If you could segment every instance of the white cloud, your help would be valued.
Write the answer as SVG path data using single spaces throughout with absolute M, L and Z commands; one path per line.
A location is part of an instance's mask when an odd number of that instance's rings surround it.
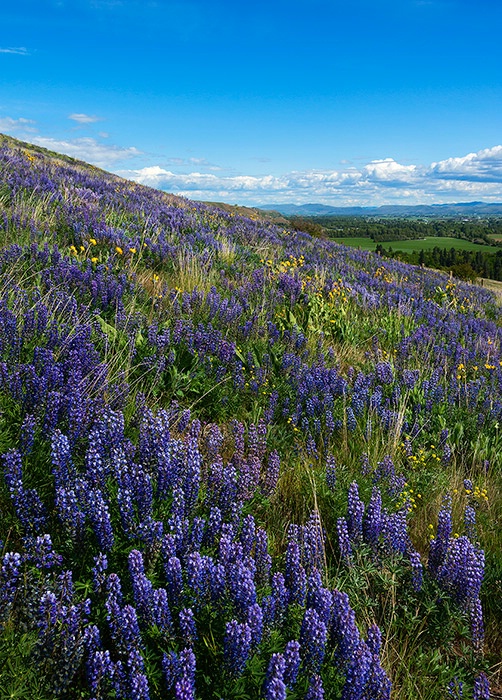
M 68 118 L 80 124 L 88 124 L 97 122 L 102 120 L 102 118 L 94 115 L 89 115 L 82 113 L 73 113 L 68 116 Z
M 9 133 L 15 133 L 24 132 L 31 133 L 36 131 L 34 126 L 36 122 L 30 119 L 22 118 L 14 119 L 10 117 L 0 117 L 0 132 Z
M 467 154 L 466 156 L 450 158 L 436 163 L 432 163 L 430 167 L 430 173 L 442 179 L 464 180 L 474 182 L 497 182 L 502 183 L 502 144 L 491 148 L 484 149 L 476 153 Z
M 413 165 L 407 166 L 399 164 L 393 158 L 387 158 L 380 160 L 373 160 L 362 169 L 362 174 L 370 180 L 389 183 L 396 183 L 400 184 L 404 182 L 408 182 L 414 176 L 417 166 Z
M 417 203 L 449 202 L 470 199 L 481 199 L 485 201 L 502 201 L 502 146 L 495 146 L 478 152 L 433 163 L 429 166 L 417 164 L 404 165 L 389 157 L 371 161 L 360 167 L 351 166 L 346 169 L 295 171 L 281 175 L 268 174 L 263 176 L 214 174 L 196 172 L 180 173 L 156 166 L 118 172 L 122 175 L 143 184 L 197 199 L 218 200 L 238 200 L 242 203 L 319 202 L 342 205 L 347 204 L 363 205 L 406 202 Z M 183 159 L 171 159 L 170 165 L 187 165 Z
M 0 53 L 7 54 L 23 55 L 24 56 L 29 55 L 29 54 L 28 50 L 24 47 L 13 47 L 9 48 L 0 48 Z
M 66 141 L 40 136 L 32 138 L 33 142 L 45 148 L 68 155 L 106 169 L 114 166 L 119 162 L 141 155 L 141 151 L 132 146 L 127 148 L 114 145 L 101 143 L 92 138 L 86 137 Z

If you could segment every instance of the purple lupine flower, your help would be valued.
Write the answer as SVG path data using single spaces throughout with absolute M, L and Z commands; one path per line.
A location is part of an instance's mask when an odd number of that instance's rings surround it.
M 355 614 L 349 603 L 349 599 L 346 593 L 335 590 L 332 594 L 333 605 L 332 628 L 332 633 L 334 640 L 338 645 L 337 654 L 342 663 L 347 663 L 352 657 L 360 643 L 360 634 L 355 619 Z
M 206 525 L 205 519 L 201 517 L 193 517 L 192 524 L 189 537 L 189 548 L 193 551 L 197 551 L 200 549 L 202 542 L 204 538 L 204 534 Z
M 57 619 L 57 599 L 54 593 L 48 590 L 41 598 L 39 608 L 39 620 L 37 624 L 39 631 L 45 632 L 52 626 L 54 625 Z
M 87 663 L 87 675 L 90 689 L 93 696 L 98 697 L 104 694 L 102 691 L 105 683 L 113 678 L 115 667 L 108 650 L 103 651 L 97 650 L 91 654 Z
M 106 572 L 108 565 L 107 559 L 106 555 L 100 552 L 94 559 L 95 566 L 92 568 L 93 586 L 94 591 L 97 593 L 101 592 L 104 588 L 106 580 Z
M 352 432 L 356 430 L 357 426 L 357 421 L 354 412 L 353 408 L 349 405 L 346 410 L 346 424 L 347 430 L 348 430 Z
M 167 588 L 170 602 L 173 606 L 177 604 L 183 588 L 183 581 L 181 563 L 179 559 L 173 556 L 168 559 L 164 566 L 165 576 L 166 574 Z
M 114 622 L 117 626 L 119 638 L 119 646 L 125 651 L 130 652 L 131 650 L 141 646 L 141 635 L 139 627 L 135 608 L 127 604 L 119 613 L 118 619 Z
M 46 521 L 46 514 L 44 506 L 36 490 L 24 488 L 22 478 L 22 464 L 21 455 L 18 450 L 11 450 L 2 455 L 5 467 L 4 471 L 5 481 L 8 487 L 18 517 L 26 531 L 32 534 L 36 534 L 44 529 Z
M 363 537 L 363 531 L 362 527 L 363 523 L 364 508 L 364 504 L 359 497 L 357 482 L 352 482 L 349 488 L 348 495 L 347 526 L 348 531 L 351 542 L 361 542 Z
M 185 479 L 183 485 L 183 489 L 185 497 L 187 512 L 190 513 L 194 507 L 197 501 L 199 491 L 201 470 L 202 458 L 198 449 L 196 439 L 192 438 L 188 440 L 186 458 L 186 466 Z
M 269 454 L 265 473 L 262 479 L 262 488 L 265 495 L 270 496 L 275 492 L 280 474 L 280 457 L 277 451 L 275 450 Z
M 340 551 L 341 557 L 346 563 L 350 564 L 352 557 L 352 549 L 348 529 L 347 522 L 345 518 L 342 517 L 337 519 L 337 530 L 338 540 Z
M 133 550 L 129 553 L 128 560 L 129 570 L 133 589 L 134 601 L 138 610 L 145 620 L 148 621 L 150 617 L 150 611 L 153 592 L 153 588 L 152 584 L 146 576 L 144 572 L 144 565 L 142 553 L 137 550 Z
M 464 516 L 464 522 L 466 535 L 472 543 L 476 540 L 476 513 L 474 509 L 471 505 L 467 505 L 465 509 Z
M 324 700 L 325 695 L 324 690 L 323 683 L 320 675 L 316 674 L 310 678 L 307 693 L 305 696 L 305 700 Z
M 375 368 L 378 381 L 384 384 L 391 384 L 394 380 L 393 372 L 391 364 L 388 362 L 378 362 Z
M 300 650 L 300 646 L 299 642 L 295 640 L 291 640 L 286 645 L 283 655 L 285 663 L 284 676 L 284 682 L 288 688 L 293 688 L 296 682 L 301 662 Z
M 179 653 L 179 662 L 180 672 L 183 677 L 187 678 L 193 688 L 195 688 L 196 659 L 195 655 L 191 647 L 187 647 Z
M 187 646 L 192 646 L 197 639 L 197 631 L 193 611 L 189 608 L 183 608 L 179 614 L 179 622 L 181 635 L 184 641 Z
M 345 673 L 345 683 L 342 690 L 341 700 L 362 700 L 364 690 L 370 676 L 372 663 L 372 654 L 362 639 L 348 663 Z M 376 698 L 374 694 L 369 697 Z
M 382 532 L 384 543 L 388 551 L 402 554 L 404 555 L 409 546 L 409 538 L 407 530 L 407 507 L 403 507 L 395 513 L 385 513 L 382 522 Z
M 88 654 L 91 654 L 96 651 L 102 649 L 101 638 L 99 628 L 95 625 L 90 625 L 85 628 L 84 634 L 84 638 L 85 644 Z
M 282 655 L 276 653 L 272 655 L 268 665 L 266 677 L 263 688 L 263 695 L 266 700 L 286 700 L 286 686 L 283 679 L 285 668 L 285 661 Z
M 291 593 L 292 599 L 301 605 L 304 604 L 306 592 L 306 575 L 305 570 L 300 561 L 300 548 L 298 543 L 291 538 L 287 546 L 285 561 L 285 576 L 286 584 Z
M 0 624 L 4 621 L 8 614 L 15 597 L 21 572 L 22 559 L 20 553 L 8 552 L 3 556 L 0 574 Z
M 202 557 L 198 551 L 189 553 L 186 559 L 186 574 L 188 586 L 192 589 L 198 599 L 202 600 L 207 592 L 208 586 L 207 573 L 208 575 L 207 561 L 206 557 Z
M 471 602 L 469 611 L 470 619 L 471 634 L 474 648 L 478 651 L 481 651 L 483 647 L 484 637 L 484 626 L 482 605 L 480 599 L 478 598 Z
M 55 566 L 59 566 L 62 562 L 62 556 L 57 554 L 54 550 L 50 534 L 45 534 L 34 538 L 24 538 L 25 547 L 27 551 L 28 559 L 34 563 L 37 568 L 51 568 Z
M 445 444 L 443 448 L 442 456 L 442 460 L 443 464 L 447 466 L 451 461 L 453 453 L 451 447 L 447 444 Z
M 253 572 L 242 563 L 239 562 L 231 567 L 228 582 L 229 590 L 234 604 L 243 616 L 248 608 L 256 602 L 256 591 Z
M 249 607 L 247 613 L 247 621 L 251 631 L 253 647 L 257 647 L 261 641 L 263 633 L 263 613 L 262 609 L 258 603 L 255 603 Z
M 412 586 L 414 591 L 418 592 L 421 590 L 423 582 L 423 567 L 421 561 L 420 554 L 415 550 L 409 551 L 409 558 L 412 570 Z
M 181 670 L 181 666 L 178 655 L 173 651 L 163 655 L 162 662 L 162 667 L 168 691 L 172 689 L 180 676 Z
M 61 573 L 57 578 L 57 586 L 59 593 L 60 602 L 66 605 L 70 604 L 74 594 L 73 575 L 71 570 L 66 570 Z
M 332 621 L 331 620 L 332 595 L 330 591 L 322 586 L 322 583 L 320 573 L 316 570 L 314 570 L 308 580 L 307 607 L 314 608 L 328 629 Z
M 474 680 L 473 695 L 473 700 L 490 700 L 490 685 L 487 677 L 485 673 L 481 672 Z
M 132 649 L 129 653 L 127 663 L 129 673 L 128 676 L 131 700 L 149 700 L 149 686 L 147 678 L 145 674 L 144 662 L 138 649 Z
M 36 426 L 37 422 L 35 416 L 28 414 L 25 417 L 21 426 L 20 435 L 20 450 L 23 455 L 27 455 L 31 452 L 34 443 Z
M 455 700 L 462 700 L 463 696 L 463 682 L 456 677 L 454 677 L 448 684 L 448 696 Z
M 86 517 L 80 505 L 77 491 L 73 489 L 57 488 L 55 503 L 59 518 L 64 525 L 70 537 L 74 539 L 82 534 L 84 527 Z
M 205 535 L 208 544 L 213 544 L 216 538 L 220 532 L 222 521 L 222 514 L 220 510 L 217 506 L 213 506 L 210 510 L 207 529 Z
M 114 537 L 109 510 L 106 504 L 100 489 L 91 489 L 87 495 L 87 500 L 88 504 L 87 513 L 92 525 L 101 550 L 106 552 L 112 549 L 114 542 Z
M 327 637 L 327 628 L 315 610 L 310 608 L 306 610 L 302 623 L 300 635 L 300 644 L 304 663 L 309 672 L 313 674 L 318 673 L 324 660 L 325 648 Z
M 326 472 L 325 476 L 326 484 L 330 491 L 334 491 L 336 484 L 336 463 L 335 459 L 333 455 L 329 455 L 326 462 Z
M 256 529 L 255 521 L 252 515 L 248 515 L 244 518 L 240 535 L 240 541 L 243 547 L 243 553 L 245 556 L 249 556 L 252 550 L 255 543 Z
M 374 653 L 371 656 L 369 675 L 364 690 L 363 698 L 370 698 L 376 700 L 390 700 L 392 684 L 386 673 L 381 665 L 379 656 Z
M 367 507 L 363 524 L 364 541 L 368 543 L 372 548 L 374 552 L 376 552 L 382 528 L 382 499 L 380 491 L 377 487 L 373 487 L 372 494 Z
M 272 596 L 274 603 L 274 610 L 277 618 L 281 619 L 285 613 L 290 602 L 291 595 L 286 585 L 285 578 L 281 572 L 276 572 L 272 577 Z
M 226 570 L 224 565 L 220 563 L 215 563 L 210 570 L 210 582 L 211 598 L 214 604 L 220 605 L 225 600 L 226 574 Z
M 209 457 L 212 461 L 217 458 L 223 445 L 224 439 L 223 435 L 219 427 L 215 424 L 211 424 L 208 428 L 208 432 L 205 446 Z
M 368 454 L 364 452 L 361 456 L 361 472 L 363 476 L 368 476 L 371 471 L 371 467 Z
M 166 589 L 160 588 L 153 591 L 152 600 L 152 621 L 158 627 L 161 632 L 170 632 L 172 628 L 172 618 L 168 602 L 168 595 Z
M 367 633 L 367 639 L 366 643 L 370 651 L 373 655 L 379 655 L 380 653 L 382 641 L 382 635 L 379 627 L 375 623 L 368 628 Z
M 466 610 L 470 602 L 478 599 L 484 572 L 484 551 L 476 548 L 467 537 L 462 536 L 452 540 L 450 545 L 445 555 L 444 561 L 437 573 L 438 580 L 447 588 L 452 591 L 460 605 Z
M 244 669 L 250 653 L 252 641 L 252 635 L 249 626 L 245 623 L 240 624 L 235 620 L 226 624 L 226 632 L 224 640 L 224 654 L 226 666 L 232 675 L 236 676 L 240 676 Z
M 74 470 L 71 461 L 71 448 L 68 438 L 59 430 L 55 430 L 51 439 L 51 455 L 53 468 L 52 470 L 55 480 L 56 488 L 60 487 L 64 487 L 73 480 Z
M 121 582 L 119 576 L 115 573 L 111 573 L 108 577 L 106 583 L 106 587 L 109 599 L 113 599 L 118 605 L 122 605 L 122 595 Z
M 187 677 L 182 677 L 175 685 L 175 700 L 195 700 L 195 695 L 194 688 Z

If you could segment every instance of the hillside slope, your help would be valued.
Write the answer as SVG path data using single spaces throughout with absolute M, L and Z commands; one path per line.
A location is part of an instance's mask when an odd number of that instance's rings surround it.
M 499 683 L 502 557 L 501 519 L 502 317 L 491 291 L 393 261 L 137 185 L 77 161 L 2 137 L 0 141 L 0 433 L 3 477 L 0 481 L 0 630 L 0 685 L 7 697 L 46 698 L 339 698 L 488 698 L 488 675 L 495 693 Z

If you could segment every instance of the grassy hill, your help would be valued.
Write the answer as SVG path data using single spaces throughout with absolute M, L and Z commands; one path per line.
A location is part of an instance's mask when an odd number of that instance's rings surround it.
M 66 157 L 1 136 L 0 141 L 0 555 L 0 688 L 5 698 L 266 698 L 345 700 L 483 698 L 500 691 L 502 543 L 501 531 L 502 315 L 492 291 L 356 249 L 141 186 Z

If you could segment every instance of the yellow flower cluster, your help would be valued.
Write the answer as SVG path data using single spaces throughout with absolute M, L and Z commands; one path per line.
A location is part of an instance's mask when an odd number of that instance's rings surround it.
M 402 508 L 403 506 L 407 505 L 407 511 L 410 512 L 417 508 L 417 498 L 420 502 L 423 496 L 419 493 L 415 494 L 414 490 L 408 487 L 408 483 L 404 483 L 405 489 L 401 492 L 399 501 L 397 505 L 398 509 Z
M 460 363 L 457 367 L 457 374 L 456 376 L 457 380 L 461 380 L 466 378 L 466 368 L 464 364 Z
M 381 266 L 376 271 L 374 275 L 376 279 L 377 278 L 381 279 L 385 282 L 388 283 L 392 283 L 393 279 L 389 272 L 387 271 L 385 267 Z
M 429 450 L 425 450 L 424 448 L 419 448 L 418 453 L 408 456 L 408 459 L 414 469 L 415 468 L 429 464 L 431 461 L 436 462 L 440 462 L 441 458 L 437 454 L 435 445 L 431 444 Z M 401 443 L 401 447 L 404 448 L 405 447 L 404 443 Z
M 333 284 L 332 288 L 328 294 L 329 302 L 341 301 L 343 302 L 347 301 L 347 297 L 346 288 L 343 283 L 341 279 Z
M 488 503 L 488 495 L 486 489 L 481 489 L 476 485 L 473 490 L 465 489 L 466 495 L 470 496 L 476 500 L 481 503 Z

